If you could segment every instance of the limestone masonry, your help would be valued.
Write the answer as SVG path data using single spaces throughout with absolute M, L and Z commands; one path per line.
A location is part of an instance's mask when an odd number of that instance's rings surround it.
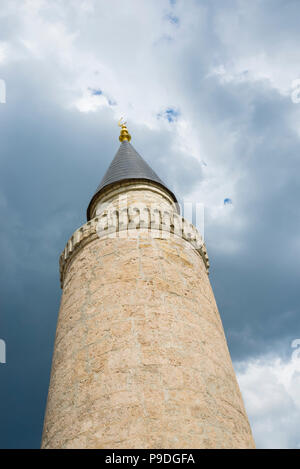
M 121 157 L 117 154 L 109 170 L 109 178 L 92 199 L 88 212 L 89 221 L 73 234 L 60 258 L 61 283 L 63 291 L 58 321 L 42 443 L 44 448 L 254 448 L 254 442 L 227 346 L 222 325 L 208 276 L 208 259 L 204 243 L 194 226 L 180 216 L 175 197 L 156 175 L 149 176 L 148 168 L 134 154 L 123 124 L 121 147 L 131 171 L 122 178 L 119 161 Z M 120 175 L 117 180 L 113 180 L 116 173 Z

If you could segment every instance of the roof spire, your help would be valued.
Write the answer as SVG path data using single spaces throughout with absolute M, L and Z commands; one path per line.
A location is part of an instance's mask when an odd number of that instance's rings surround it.
M 131 138 L 131 135 L 130 135 L 126 126 L 126 123 L 128 122 L 122 122 L 123 120 L 123 118 L 121 118 L 118 123 L 118 124 L 121 128 L 121 130 L 119 138 L 120 142 L 122 142 L 126 141 L 130 142 Z

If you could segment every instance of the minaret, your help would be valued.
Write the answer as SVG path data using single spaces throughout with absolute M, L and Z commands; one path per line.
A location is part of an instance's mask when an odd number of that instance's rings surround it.
M 42 448 L 254 448 L 254 442 L 227 346 L 222 325 L 208 276 L 208 259 L 204 243 L 194 226 L 180 216 L 176 198 L 133 147 L 126 126 L 122 124 L 119 149 L 91 201 L 87 211 L 87 223 L 78 229 L 69 240 L 60 258 L 61 285 L 63 290 L 57 328 L 51 376 L 42 443 Z

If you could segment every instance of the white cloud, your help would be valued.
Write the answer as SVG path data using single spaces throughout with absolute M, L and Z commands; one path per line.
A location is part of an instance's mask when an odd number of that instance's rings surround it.
M 278 356 L 268 356 L 247 362 L 240 362 L 235 364 L 236 373 L 244 399 L 257 447 L 262 448 L 295 448 L 300 447 L 300 430 L 299 426 L 300 416 L 300 347 L 294 351 L 290 360 L 285 361 Z
M 83 90 L 82 96 L 74 103 L 75 106 L 79 111 L 84 112 L 97 111 L 99 108 L 104 107 L 109 107 L 109 103 L 106 97 L 102 94 L 100 95 L 94 94 L 89 90 Z
M 0 41 L 0 64 L 5 62 L 4 61 L 7 59 L 8 51 L 8 44 L 6 42 L 2 41 Z
M 215 73 L 224 82 L 238 82 L 267 80 L 269 85 L 284 95 L 290 95 L 293 80 L 299 78 L 299 53 L 296 48 L 299 40 L 299 31 L 295 18 L 298 14 L 298 5 L 294 2 L 287 3 L 280 0 L 276 0 L 266 8 L 260 0 L 253 0 L 249 2 L 242 0 L 236 0 L 226 9 L 218 9 L 214 18 L 215 31 L 219 31 L 219 37 L 224 50 L 221 61 L 211 69 L 211 73 Z
M 11 38 L 11 60 L 22 55 L 31 59 L 39 60 L 51 69 L 51 77 L 60 89 L 58 93 L 61 107 L 73 107 L 82 112 L 95 112 L 104 107 L 111 107 L 111 117 L 115 120 L 125 115 L 129 125 L 142 125 L 147 130 L 163 131 L 164 125 L 172 135 L 169 151 L 178 148 L 183 155 L 192 156 L 200 162 L 208 163 L 204 169 L 205 179 L 200 192 L 196 189 L 187 195 L 204 202 L 214 220 L 228 219 L 228 212 L 223 211 L 222 202 L 226 196 L 238 200 L 235 187 L 242 176 L 242 169 L 236 162 L 236 146 L 240 133 L 224 123 L 214 127 L 207 121 L 205 113 L 205 82 L 199 94 L 197 116 L 194 109 L 195 96 L 187 83 L 193 78 L 186 74 L 190 68 L 185 65 L 187 53 L 194 63 L 191 70 L 197 82 L 198 69 L 210 70 L 206 75 L 207 81 L 215 75 L 223 83 L 241 83 L 263 79 L 282 93 L 291 93 L 292 81 L 297 78 L 297 61 L 291 61 L 282 47 L 276 54 L 270 45 L 257 52 L 255 30 L 250 28 L 260 12 L 257 2 L 247 9 L 244 2 L 237 2 L 234 22 L 231 9 L 215 8 L 211 41 L 206 38 L 209 19 L 209 6 L 192 0 L 189 10 L 185 8 L 183 2 L 177 2 L 172 6 L 168 0 L 143 2 L 132 0 L 128 4 L 115 0 L 87 0 L 79 2 L 62 2 L 58 0 L 28 0 L 21 5 L 14 0 L 6 12 L 19 18 L 18 40 Z M 181 112 L 177 122 L 169 125 L 156 118 L 159 113 L 170 106 L 176 108 Z M 102 96 L 90 95 L 89 88 L 100 88 L 103 92 Z M 215 57 L 213 53 L 217 42 L 220 58 Z M 245 21 L 249 10 L 250 18 L 249 24 Z M 299 55 L 297 49 L 293 48 L 293 54 Z M 241 37 L 241 45 L 235 38 Z M 171 21 L 175 16 L 179 22 Z
M 268 56 L 264 53 L 258 53 L 254 55 L 236 57 L 226 64 L 221 64 L 212 68 L 208 76 L 217 76 L 221 83 L 241 83 L 262 81 L 266 81 L 267 85 L 275 89 L 284 96 L 290 96 L 294 81 L 298 78 L 299 72 L 298 64 L 291 64 L 288 60 L 283 66 L 282 55 L 280 59 Z

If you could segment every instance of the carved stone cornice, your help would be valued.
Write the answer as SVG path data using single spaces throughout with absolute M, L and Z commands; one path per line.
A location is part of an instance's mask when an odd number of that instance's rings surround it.
M 121 210 L 103 211 L 100 216 L 92 219 L 75 231 L 67 243 L 65 248 L 60 257 L 60 277 L 61 287 L 63 288 L 64 277 L 69 264 L 73 257 L 84 246 L 96 239 L 119 237 L 121 232 L 124 239 L 124 231 L 131 230 L 141 230 L 146 231 L 155 238 L 165 238 L 169 236 L 175 236 L 183 239 L 189 243 L 197 252 L 202 258 L 206 268 L 207 273 L 209 273 L 209 261 L 205 245 L 203 240 L 197 229 L 180 215 L 164 210 L 153 210 L 146 208 L 142 211 L 131 207 Z

